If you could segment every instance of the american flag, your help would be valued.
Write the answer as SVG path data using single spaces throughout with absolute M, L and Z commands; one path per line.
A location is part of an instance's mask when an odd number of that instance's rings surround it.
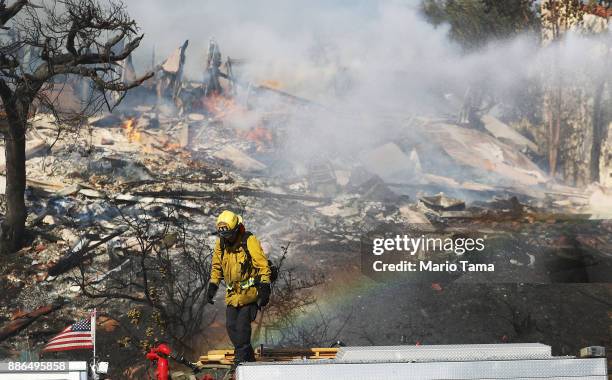
M 51 339 L 45 346 L 42 351 L 44 352 L 57 351 L 62 351 L 82 349 L 93 349 L 93 341 L 94 337 L 91 326 L 91 319 L 83 319 L 66 328 L 60 333 Z

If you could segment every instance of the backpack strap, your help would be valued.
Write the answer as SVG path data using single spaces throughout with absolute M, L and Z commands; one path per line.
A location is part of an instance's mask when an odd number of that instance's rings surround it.
M 245 231 L 241 244 L 243 249 L 246 253 L 247 259 L 252 268 L 252 259 L 249 251 L 247 246 L 248 238 L 253 235 L 250 231 Z M 269 267 L 271 271 L 270 278 L 270 283 L 274 283 L 278 277 L 279 271 L 278 267 L 269 259 L 267 261 Z M 260 276 L 257 276 L 255 280 L 256 284 L 260 282 Z
M 248 240 L 253 234 L 249 231 L 245 231 L 243 234 L 241 242 L 241 246 L 243 249 L 245 253 L 246 257 L 246 264 L 244 269 L 247 273 L 251 271 L 252 267 L 253 267 L 252 258 L 248 249 Z
M 253 235 L 252 232 L 248 231 L 245 231 L 243 234 L 241 242 L 241 246 L 245 252 L 246 255 L 248 260 L 251 261 L 251 257 L 250 253 L 248 249 L 248 239 Z
M 248 246 L 248 239 L 254 234 L 249 231 L 245 231 L 242 236 L 241 242 L 241 246 L 245 253 L 247 259 L 246 262 L 248 263 L 245 268 L 250 271 L 252 268 L 252 258 L 249 251 Z M 271 270 L 270 283 L 274 283 L 277 279 L 279 274 L 279 268 L 272 261 L 268 259 L 268 264 Z M 223 260 L 223 256 L 225 252 L 225 245 L 223 239 L 220 240 L 221 254 L 221 263 Z M 259 275 L 255 280 L 256 283 L 260 282 Z

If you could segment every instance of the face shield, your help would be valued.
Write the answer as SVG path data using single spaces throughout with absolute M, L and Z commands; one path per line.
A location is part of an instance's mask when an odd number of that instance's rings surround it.
M 238 234 L 239 229 L 239 225 L 238 225 L 233 229 L 229 229 L 229 227 L 222 225 L 217 228 L 218 235 L 223 239 L 226 241 L 231 242 L 235 241 L 236 238 Z

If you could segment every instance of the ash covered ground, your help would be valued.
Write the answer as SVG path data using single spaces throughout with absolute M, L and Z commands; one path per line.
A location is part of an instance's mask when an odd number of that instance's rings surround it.
M 509 58 L 519 61 L 533 52 L 515 40 L 500 51 L 493 48 L 480 55 L 451 55 L 435 50 L 420 61 L 413 57 L 421 44 L 412 45 L 389 66 L 372 65 L 373 57 L 358 62 L 342 60 L 352 51 L 328 46 L 290 74 L 263 62 L 253 66 L 221 54 L 223 46 L 213 39 L 208 42 L 204 82 L 184 73 L 191 48 L 184 44 L 154 65 L 155 77 L 131 91 L 116 110 L 88 118 L 82 128 L 73 130 L 42 110 L 28 121 L 27 247 L 2 259 L 0 325 L 9 326 L 17 320 L 33 323 L 25 329 L 5 330 L 0 355 L 15 358 L 38 354 L 46 340 L 94 307 L 98 308 L 99 355 L 111 362 L 115 378 L 141 378 L 145 368 L 142 353 L 157 341 L 167 340 L 193 361 L 212 349 L 228 348 L 221 296 L 213 307 L 205 303 L 215 219 L 224 208 L 242 214 L 246 227 L 259 237 L 267 254 L 281 266 L 281 276 L 274 288 L 271 305 L 255 322 L 254 343 L 272 347 L 325 347 L 340 340 L 350 345 L 369 345 L 540 342 L 552 345 L 555 353 L 568 355 L 587 345 L 610 346 L 612 242 L 612 193 L 606 180 L 590 183 L 553 175 L 546 165 L 546 143 L 532 128 L 547 126 L 509 117 L 503 108 L 517 105 L 506 103 L 475 108 L 477 95 L 463 89 L 473 74 Z M 475 260 L 496 265 L 495 273 L 372 276 L 364 266 L 364 239 L 383 232 L 389 234 L 430 235 L 453 240 L 484 235 L 487 247 Z M 402 37 L 420 35 L 421 23 L 412 12 L 394 14 L 394 7 L 382 7 L 380 19 L 389 21 L 395 46 Z M 490 72 L 492 84 L 510 90 L 513 79 L 527 79 L 522 71 L 504 78 L 497 69 Z M 450 74 L 443 63 L 435 66 L 436 73 L 422 74 L 426 65 L 456 59 L 457 67 Z M 442 50 L 447 37 L 438 30 L 425 42 Z M 566 167 L 584 165 L 583 155 L 565 157 Z M 87 353 L 54 353 L 50 358 L 87 358 Z M 73 102 L 83 83 L 70 83 L 74 90 L 62 102 Z M 461 257 L 443 250 L 438 257 L 456 263 Z M 405 31 L 400 15 L 418 25 Z M 372 55 L 386 57 L 384 46 L 377 46 Z M 465 77 L 453 82 L 449 78 L 466 71 Z M 124 76 L 135 75 L 126 62 Z
M 425 173 L 407 135 L 402 142 L 379 142 L 363 156 L 394 155 L 396 159 L 377 167 L 377 159 L 325 159 L 302 165 L 282 160 L 288 115 L 264 115 L 248 130 L 232 126 L 231 112 L 249 112 L 229 98 L 228 109 L 178 115 L 142 106 L 92 120 L 86 133 L 66 135 L 55 142 L 56 131 L 48 116 L 40 115 L 31 124 L 38 139 L 52 146 L 51 153 L 30 157 L 28 200 L 31 237 L 28 247 L 5 260 L 3 315 L 7 321 L 59 298 L 65 303 L 57 317 L 46 318 L 4 346 L 7 355 L 34 348 L 84 310 L 95 305 L 102 312 L 101 353 L 120 366 L 139 367 L 121 352 L 137 352 L 165 334 L 168 328 L 155 322 L 155 306 L 121 297 L 141 294 L 143 289 L 120 282 L 120 277 L 142 275 L 138 262 L 144 245 L 164 246 L 170 258 L 201 248 L 207 257 L 214 241 L 214 218 L 226 207 L 242 214 L 247 227 L 259 236 L 267 253 L 277 261 L 289 244 L 282 267 L 289 274 L 276 294 L 279 305 L 260 320 L 257 342 L 270 346 L 324 346 L 338 340 L 354 345 L 521 342 L 538 341 L 550 344 L 560 353 L 569 354 L 586 344 L 609 345 L 609 286 L 605 282 L 610 270 L 611 225 L 608 220 L 589 220 L 593 206 L 585 192 L 565 186 L 559 189 L 529 185 L 529 194 L 521 193 L 521 187 L 498 189 L 493 185 L 465 186 L 446 176 Z M 478 255 L 497 265 L 495 276 L 479 273 L 414 280 L 400 276 L 375 281 L 362 272 L 362 240 L 369 232 L 382 231 L 409 234 L 425 230 L 454 239 L 475 234 L 487 235 L 487 251 Z M 230 347 L 224 332 L 222 307 L 204 307 L 201 299 L 193 298 L 194 306 L 202 307 L 201 324 L 189 327 L 198 334 L 184 351 L 194 356 L 213 348 Z M 396 170 L 410 170 L 415 182 L 393 183 L 380 177 Z M 465 130 L 503 149 L 512 149 L 481 131 Z M 299 299 L 294 310 L 282 315 L 292 298 Z M 433 122 L 432 127 L 453 130 L 461 127 Z M 183 279 L 176 273 L 173 281 L 205 281 L 205 277 Z M 171 270 L 180 271 L 185 262 L 175 261 Z M 440 144 L 438 155 L 453 160 Z M 291 280 L 307 285 L 287 287 Z M 118 296 L 109 290 L 121 285 Z

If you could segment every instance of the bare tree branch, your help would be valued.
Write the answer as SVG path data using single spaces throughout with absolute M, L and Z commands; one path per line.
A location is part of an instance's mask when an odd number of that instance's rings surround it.
M 14 152 L 11 159 L 7 159 L 7 189 L 8 205 L 0 236 L 0 250 L 13 252 L 19 249 L 23 242 L 27 212 L 24 199 L 26 175 L 23 155 L 28 118 L 38 109 L 52 113 L 58 123 L 80 127 L 85 120 L 105 107 L 112 109 L 122 100 L 125 93 L 153 76 L 150 72 L 129 83 L 124 83 L 117 67 L 138 48 L 143 37 L 133 19 L 129 16 L 123 3 L 119 0 L 53 0 L 44 1 L 42 7 L 34 6 L 26 0 L 15 0 L 9 7 L 6 0 L 0 0 L 0 27 L 10 20 L 11 39 L 0 41 L 0 96 L 6 117 L 0 124 L 0 133 L 14 137 L 7 143 L 8 151 Z M 62 102 L 60 95 L 64 88 L 73 90 L 70 94 L 75 102 Z M 107 95 L 110 91 L 119 93 L 112 105 Z M 87 89 L 87 95 L 76 89 Z

